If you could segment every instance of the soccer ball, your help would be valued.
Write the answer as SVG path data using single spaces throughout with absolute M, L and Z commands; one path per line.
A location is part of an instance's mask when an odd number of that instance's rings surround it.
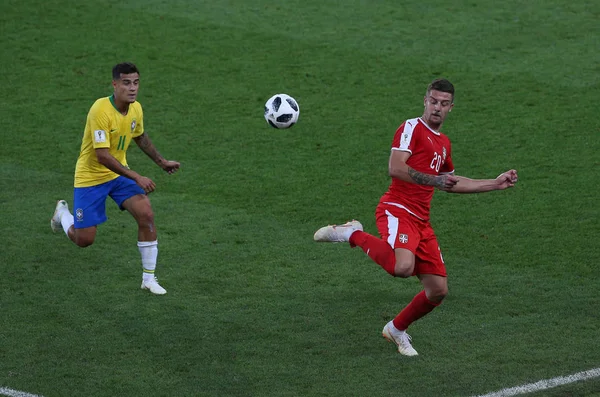
M 299 106 L 295 99 L 286 94 L 276 94 L 267 100 L 264 109 L 264 116 L 269 125 L 278 129 L 285 129 L 291 127 L 298 121 L 299 113 Z

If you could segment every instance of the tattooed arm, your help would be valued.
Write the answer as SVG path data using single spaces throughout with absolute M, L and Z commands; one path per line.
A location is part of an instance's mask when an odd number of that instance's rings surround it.
M 140 136 L 133 138 L 136 143 L 145 154 L 153 160 L 156 164 L 160 166 L 165 160 L 160 154 L 154 146 L 148 135 L 146 133 L 142 133 Z
M 420 172 L 415 170 L 407 165 L 408 173 L 413 182 L 418 184 L 432 186 L 436 187 L 443 190 L 447 190 L 452 188 L 458 181 L 457 177 L 452 174 L 432 175 Z
M 449 190 L 457 183 L 458 178 L 452 174 L 434 175 L 417 171 L 406 164 L 407 159 L 412 155 L 408 152 L 397 150 L 392 150 L 389 162 L 389 174 L 390 176 L 404 181 L 422 185 L 433 186 L 443 190 Z
M 143 134 L 137 137 L 133 138 L 136 143 L 145 154 L 149 157 L 159 166 L 164 170 L 170 174 L 176 172 L 180 166 L 179 162 L 167 160 L 161 156 L 153 144 L 148 135 L 144 132 Z

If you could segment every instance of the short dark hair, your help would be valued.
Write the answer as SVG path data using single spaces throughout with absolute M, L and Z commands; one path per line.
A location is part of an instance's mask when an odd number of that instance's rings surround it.
M 127 74 L 138 73 L 139 75 L 139 71 L 135 64 L 128 62 L 124 62 L 126 63 L 120 63 L 114 66 L 112 70 L 112 76 L 114 80 L 119 80 L 121 74 Z
M 426 94 L 428 94 L 432 90 L 449 93 L 452 95 L 452 100 L 453 102 L 455 89 L 452 83 L 446 79 L 434 79 L 429 85 L 427 89 Z

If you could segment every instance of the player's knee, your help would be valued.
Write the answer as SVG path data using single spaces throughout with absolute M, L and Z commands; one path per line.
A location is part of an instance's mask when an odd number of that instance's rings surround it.
M 441 303 L 443 299 L 447 296 L 448 292 L 448 287 L 446 286 L 438 286 L 440 287 L 433 288 L 428 291 L 427 297 L 430 301 L 438 303 Z
M 74 241 L 76 245 L 82 248 L 88 247 L 89 246 L 93 244 L 94 240 L 94 238 L 93 237 L 85 236 L 76 236 L 75 241 Z
M 141 211 L 138 215 L 138 222 L 141 226 L 142 225 L 154 224 L 154 215 L 152 209 L 149 207 Z

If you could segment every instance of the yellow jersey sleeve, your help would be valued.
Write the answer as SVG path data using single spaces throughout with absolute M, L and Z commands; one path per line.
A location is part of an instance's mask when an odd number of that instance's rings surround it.
M 91 133 L 90 140 L 94 149 L 103 148 L 110 148 L 111 140 L 110 141 L 111 125 L 111 121 L 109 116 L 105 110 L 105 107 L 100 105 L 96 102 L 89 111 L 85 133 L 90 135 Z

